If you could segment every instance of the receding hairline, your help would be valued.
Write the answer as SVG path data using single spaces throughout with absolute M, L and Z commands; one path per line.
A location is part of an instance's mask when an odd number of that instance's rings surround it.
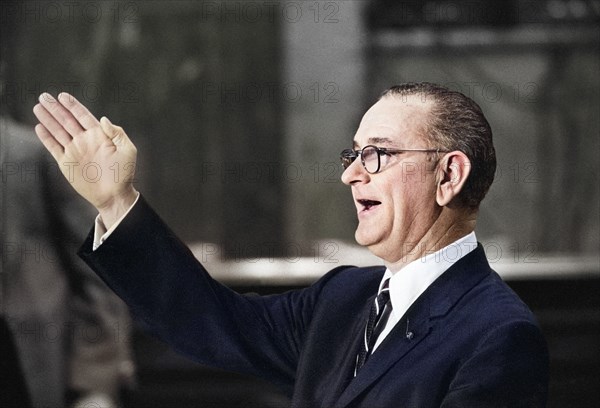
M 438 102 L 434 96 L 420 90 L 413 93 L 403 94 L 395 92 L 389 92 L 381 95 L 378 101 L 386 99 L 392 99 L 408 104 L 404 106 L 415 106 L 423 109 L 423 113 L 425 114 L 425 120 L 420 123 L 417 132 L 423 139 L 428 144 L 432 142 L 431 138 L 428 132 L 434 109 L 438 106 Z M 417 101 L 417 104 L 412 102 Z

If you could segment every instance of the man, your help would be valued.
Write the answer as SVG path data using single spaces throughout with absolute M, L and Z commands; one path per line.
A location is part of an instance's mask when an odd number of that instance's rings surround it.
M 310 287 L 280 295 L 264 297 L 238 295 L 214 281 L 131 185 L 132 173 L 115 183 L 111 178 L 100 178 L 91 183 L 67 165 L 92 163 L 100 169 L 135 163 L 137 151 L 123 130 L 104 118 L 99 121 L 71 96 L 63 93 L 57 100 L 44 93 L 34 111 L 39 121 L 36 133 L 61 166 L 76 190 L 99 210 L 96 225 L 79 254 L 126 302 L 141 321 L 181 352 L 204 364 L 261 376 L 282 386 L 292 397 L 293 407 L 537 407 L 546 405 L 548 359 L 545 341 L 530 311 L 489 266 L 474 233 L 478 207 L 493 180 L 495 157 L 490 128 L 477 104 L 463 95 L 429 83 L 403 85 L 389 89 L 364 116 L 354 139 L 354 148 L 342 152 L 343 182 L 351 187 L 359 218 L 355 239 L 385 261 L 385 267 L 338 267 Z

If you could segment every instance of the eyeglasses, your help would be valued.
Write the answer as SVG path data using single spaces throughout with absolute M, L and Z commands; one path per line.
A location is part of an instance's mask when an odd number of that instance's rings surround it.
M 448 151 L 437 149 L 395 149 L 381 148 L 373 145 L 369 145 L 360 150 L 346 149 L 341 152 L 340 157 L 344 169 L 347 169 L 356 159 L 360 154 L 361 158 L 361 161 L 366 171 L 371 174 L 378 173 L 381 169 L 381 157 L 389 156 L 406 152 L 415 152 L 438 153 L 445 153 Z

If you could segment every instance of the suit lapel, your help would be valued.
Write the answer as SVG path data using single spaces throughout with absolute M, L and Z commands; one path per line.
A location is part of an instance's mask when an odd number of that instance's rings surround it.
M 429 334 L 431 329 L 429 315 L 429 309 L 428 305 L 421 305 L 425 307 L 412 308 L 406 314 L 398 323 L 372 355 L 368 359 L 355 378 L 352 379 L 336 403 L 335 407 L 342 407 L 346 406 L 355 398 L 387 372 L 393 365 L 401 359 L 412 349 L 422 341 Z M 407 331 L 407 319 L 409 320 Z M 358 342 L 356 346 L 358 350 Z
M 353 375 L 356 363 L 356 357 L 360 344 L 363 340 L 363 335 L 367 318 L 374 296 L 368 299 L 359 315 L 365 317 L 360 319 L 355 319 L 355 323 L 350 335 L 353 340 L 340 365 L 339 370 L 340 375 L 336 377 L 336 381 L 333 385 L 332 389 L 336 391 L 330 393 L 328 399 L 324 400 L 322 406 L 329 407 L 334 406 L 335 402 L 353 380 Z

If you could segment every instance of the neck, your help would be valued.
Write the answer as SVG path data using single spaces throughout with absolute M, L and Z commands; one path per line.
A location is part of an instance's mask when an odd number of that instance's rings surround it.
M 470 233 L 475 230 L 476 218 L 477 212 L 465 213 L 463 209 L 459 214 L 457 210 L 453 210 L 445 208 L 435 220 L 430 227 L 420 238 L 402 246 L 400 253 L 387 258 L 383 257 L 386 267 L 395 273 L 411 262 L 438 251 Z

